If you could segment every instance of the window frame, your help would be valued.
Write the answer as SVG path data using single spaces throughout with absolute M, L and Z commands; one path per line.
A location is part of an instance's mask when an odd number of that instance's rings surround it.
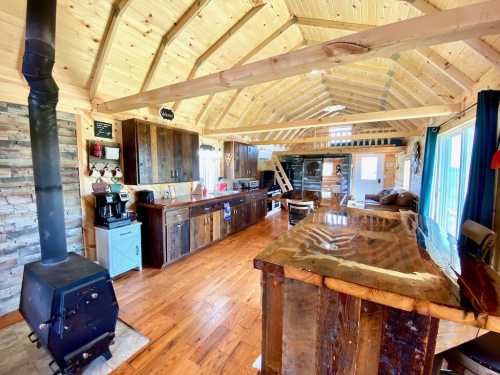
M 459 234 L 461 219 L 463 211 L 463 207 L 468 187 L 468 183 L 470 168 L 470 161 L 471 155 L 469 155 L 469 165 L 465 165 L 467 155 L 465 142 L 464 142 L 466 131 L 472 128 L 472 139 L 469 140 L 472 154 L 472 147 L 474 139 L 474 128 L 475 120 L 470 120 L 461 125 L 438 134 L 437 138 L 432 183 L 431 193 L 430 216 L 434 220 L 442 227 L 444 224 L 440 222 L 439 213 L 439 204 L 438 204 L 440 189 L 438 188 L 443 176 L 438 169 L 445 156 L 442 152 L 443 142 L 444 137 L 450 138 L 450 153 L 453 141 L 453 137 L 460 135 L 460 162 L 458 178 L 459 183 L 457 195 L 458 196 L 455 233 L 449 233 L 447 224 L 441 229 L 448 234 L 457 237 Z M 450 159 L 449 164 L 453 162 Z

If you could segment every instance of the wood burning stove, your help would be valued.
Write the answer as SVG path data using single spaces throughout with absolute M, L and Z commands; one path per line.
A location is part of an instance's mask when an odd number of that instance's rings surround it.
M 33 331 L 29 338 L 50 352 L 61 373 L 77 373 L 92 360 L 102 355 L 110 357 L 109 345 L 114 339 L 118 307 L 111 280 L 106 269 L 76 254 L 67 254 L 64 218 L 63 196 L 60 170 L 59 147 L 56 114 L 56 107 L 58 99 L 58 88 L 52 76 L 55 54 L 54 44 L 56 17 L 56 0 L 27 0 L 25 48 L 23 63 L 23 72 L 30 87 L 29 102 L 30 133 L 41 252 L 41 260 L 25 265 L 21 293 L 20 312 Z

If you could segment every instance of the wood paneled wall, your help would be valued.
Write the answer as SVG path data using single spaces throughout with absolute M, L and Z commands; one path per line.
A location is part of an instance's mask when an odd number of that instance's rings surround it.
M 39 236 L 37 226 L 36 207 L 29 132 L 28 107 L 23 105 L 0 102 L 0 271 L 2 276 L 0 280 L 0 316 L 18 308 L 18 303 L 24 264 L 40 259 Z M 82 222 L 82 212 L 80 202 L 80 191 L 78 161 L 77 132 L 75 116 L 71 114 L 58 112 L 58 120 L 62 176 L 64 192 L 65 216 L 68 250 L 83 253 Z

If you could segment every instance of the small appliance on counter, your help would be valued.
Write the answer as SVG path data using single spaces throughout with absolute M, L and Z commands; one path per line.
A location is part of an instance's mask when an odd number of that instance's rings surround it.
M 102 193 L 94 193 L 96 202 L 95 205 L 95 225 L 105 227 L 109 229 L 128 225 L 132 222 L 130 218 L 126 208 L 126 204 L 130 199 L 130 195 L 126 192 L 121 192 L 117 193 L 113 192 L 104 192 Z
M 154 192 L 150 190 L 140 190 L 142 191 L 137 191 L 137 201 L 141 203 L 150 204 L 154 204 L 155 199 L 154 196 Z
M 267 207 L 268 215 L 281 211 L 281 203 L 279 199 L 279 198 L 282 194 L 281 188 L 277 185 L 272 185 L 268 188 L 267 195 Z
M 233 187 L 236 190 L 257 190 L 259 187 L 259 181 L 254 179 L 239 179 L 234 182 Z

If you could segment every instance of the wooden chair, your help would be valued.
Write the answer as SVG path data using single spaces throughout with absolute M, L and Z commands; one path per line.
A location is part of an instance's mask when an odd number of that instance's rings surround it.
M 314 211 L 314 201 L 305 201 L 287 200 L 289 223 L 292 226 L 296 224 L 301 220 Z

